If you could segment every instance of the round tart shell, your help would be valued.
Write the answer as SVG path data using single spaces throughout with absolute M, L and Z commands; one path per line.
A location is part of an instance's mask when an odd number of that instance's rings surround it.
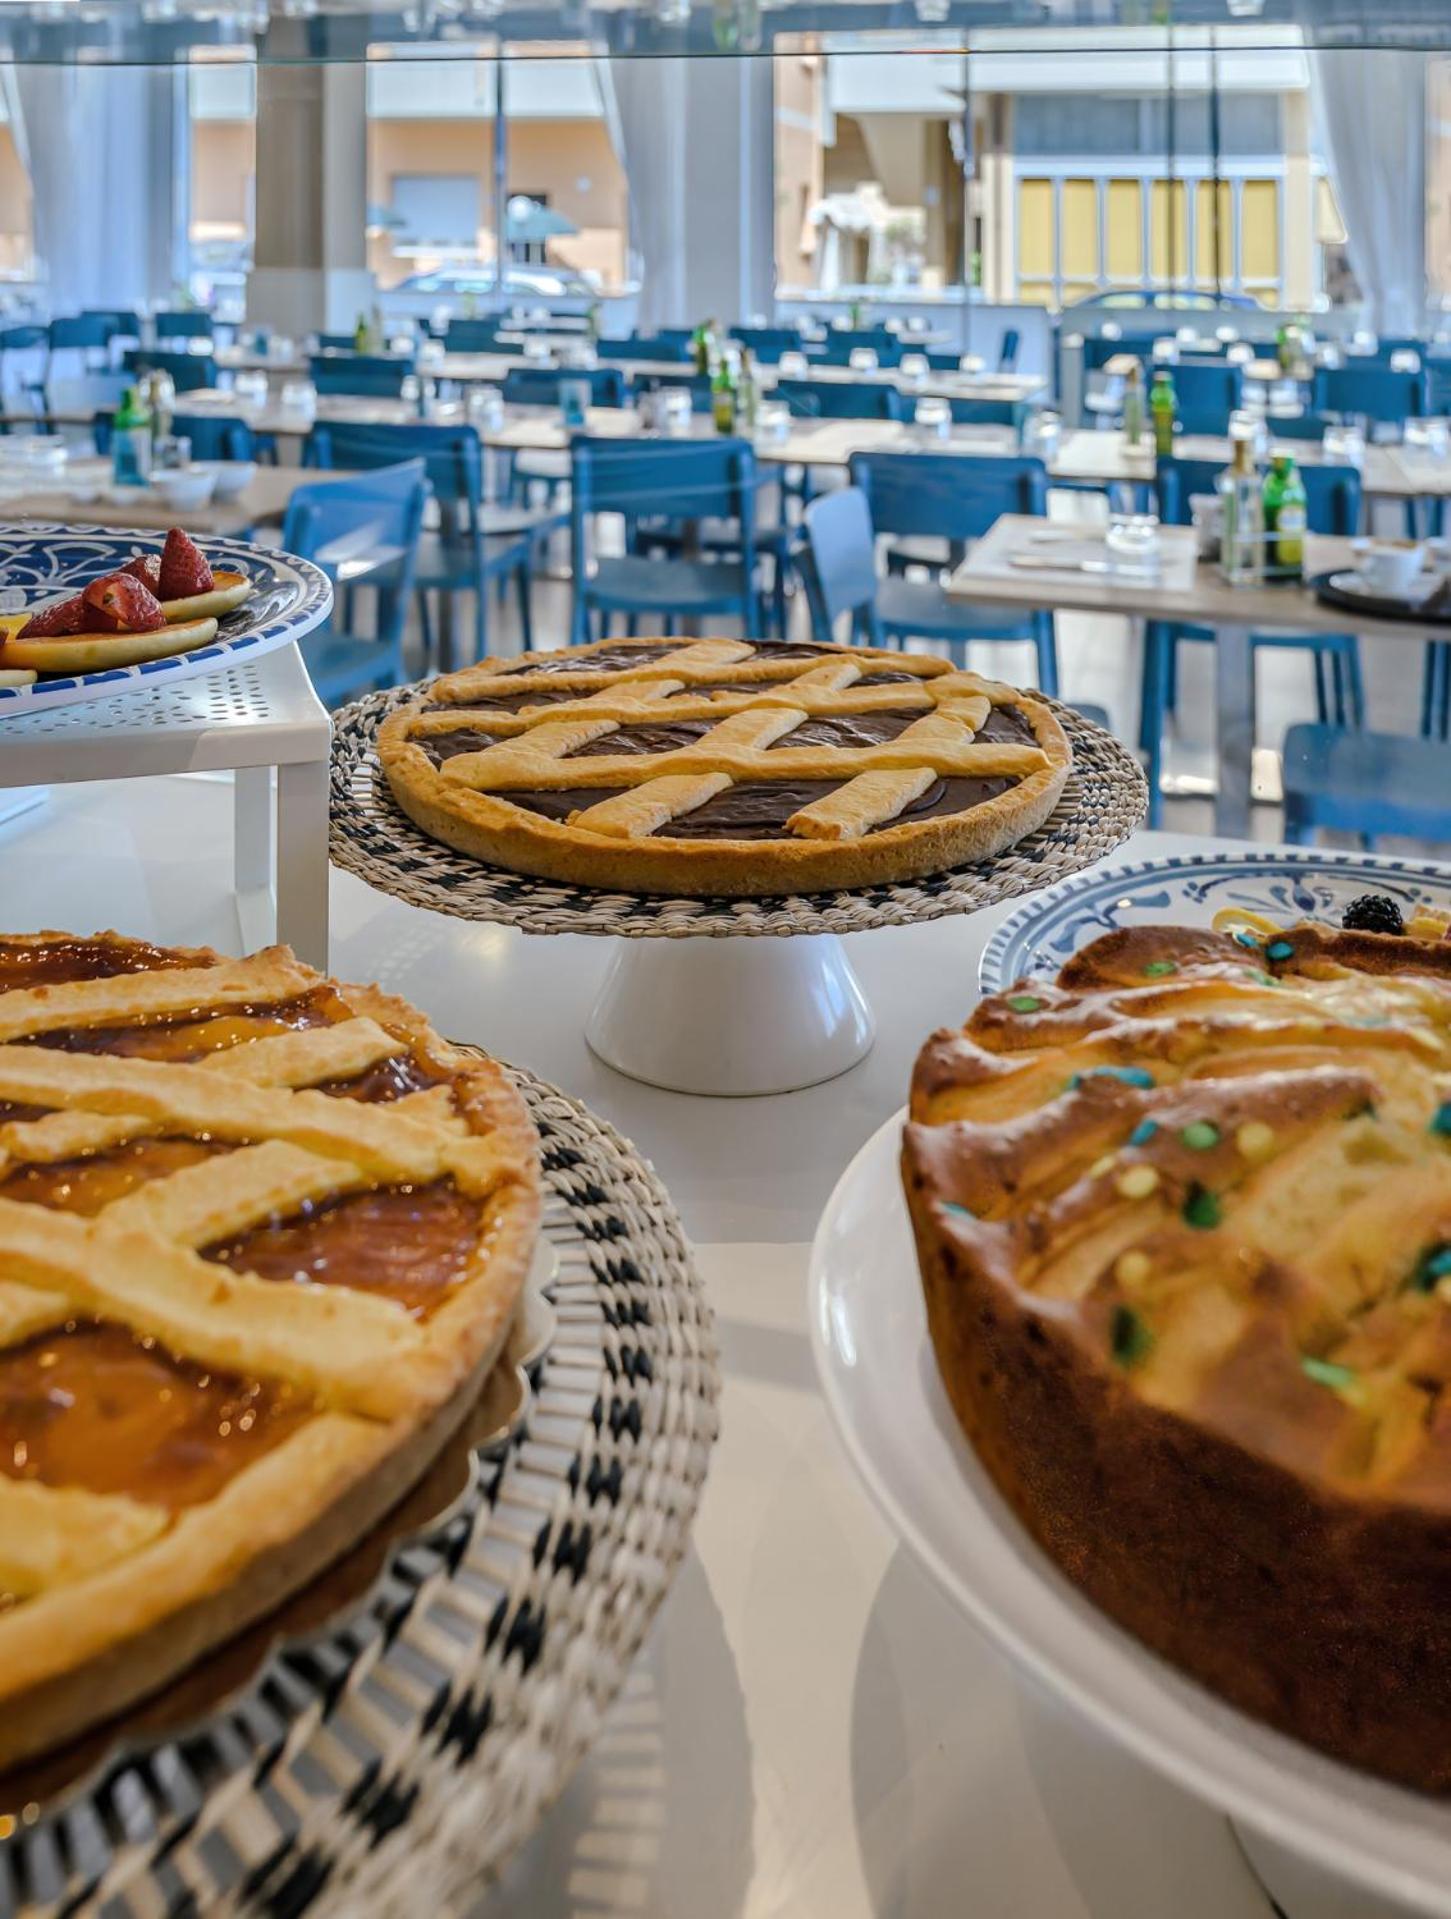
M 667 829 L 631 841 L 551 820 L 443 777 L 411 735 L 419 707 L 406 707 L 387 718 L 378 735 L 379 761 L 398 805 L 427 835 L 465 854 L 522 874 L 610 891 L 681 896 L 760 897 L 906 882 L 995 857 L 1043 825 L 1056 807 L 1072 764 L 1072 747 L 1051 708 L 1024 692 L 1014 700 L 1048 762 L 1006 791 L 960 813 L 889 825 L 856 839 L 810 839 L 786 833 L 771 839 L 673 839 Z M 908 656 L 879 648 L 811 648 L 817 664 L 837 653 L 862 667 L 900 670 Z M 582 657 L 618 643 L 608 640 L 570 651 Z M 730 682 L 733 669 L 710 670 L 712 684 Z M 581 699 L 603 687 L 593 676 L 578 689 Z M 487 696 L 475 691 L 465 705 L 483 704 Z M 942 673 L 951 670 L 948 661 L 932 662 Z M 489 663 L 502 669 L 518 662 Z
M 536 1134 L 521 1097 L 498 1062 L 449 1046 L 411 1006 L 378 990 L 329 982 L 352 1015 L 370 1017 L 409 1045 L 425 1067 L 452 1077 L 456 1107 L 476 1133 L 489 1133 L 525 1169 L 484 1201 L 487 1224 L 470 1270 L 429 1318 L 412 1404 L 393 1420 L 311 1419 L 209 1501 L 181 1511 L 165 1534 L 90 1576 L 42 1592 L 0 1617 L 0 1768 L 34 1757 L 107 1720 L 161 1686 L 305 1585 L 362 1537 L 418 1480 L 468 1412 L 509 1331 L 535 1248 L 541 1206 Z M 222 962 L 210 949 L 172 949 L 171 956 L 196 967 Z M 0 941 L 21 944 L 69 936 L 48 931 Z M 139 943 L 105 934 L 119 952 Z M 327 977 L 303 967 L 313 986 Z M 296 966 L 286 948 L 270 953 Z

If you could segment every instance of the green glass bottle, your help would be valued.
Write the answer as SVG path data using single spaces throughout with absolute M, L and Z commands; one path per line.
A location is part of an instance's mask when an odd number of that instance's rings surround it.
M 112 417 L 111 436 L 113 483 L 117 486 L 141 486 L 147 484 L 151 469 L 152 419 L 137 387 L 133 385 L 125 389 L 121 405 Z
M 691 334 L 690 349 L 696 375 L 705 378 L 710 372 L 710 358 L 708 329 L 705 322 L 699 322 Z
M 1171 374 L 1167 366 L 1161 365 L 1154 372 L 1149 401 L 1149 406 L 1153 429 L 1156 458 L 1163 459 L 1172 458 L 1177 407 L 1177 398 Z
M 736 425 L 737 393 L 735 373 L 729 356 L 722 353 L 717 362 L 711 381 L 712 415 L 717 432 L 726 435 L 733 434 Z
M 1303 481 L 1292 457 L 1285 453 L 1274 457 L 1264 483 L 1262 498 L 1266 546 L 1266 571 L 1270 578 L 1286 581 L 1303 580 L 1305 540 L 1307 525 L 1307 497 Z

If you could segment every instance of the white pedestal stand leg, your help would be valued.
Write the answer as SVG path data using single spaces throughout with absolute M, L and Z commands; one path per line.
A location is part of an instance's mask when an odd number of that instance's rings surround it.
M 1264 1837 L 1233 1819 L 1230 1827 L 1259 1882 L 1287 1919 L 1413 1919 L 1423 1908 L 1413 1908 L 1360 1888 Z
M 874 1020 L 839 939 L 833 935 L 786 937 L 691 937 L 627 938 L 619 941 L 585 1028 L 587 1043 L 602 1060 L 626 1075 L 663 1088 L 695 1094 L 734 1096 L 773 1094 L 800 1089 L 837 1076 L 862 1060 L 874 1042 Z

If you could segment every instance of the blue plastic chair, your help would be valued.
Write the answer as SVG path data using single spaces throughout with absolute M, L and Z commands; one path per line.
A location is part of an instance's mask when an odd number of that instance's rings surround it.
M 217 364 L 213 356 L 175 350 L 147 349 L 129 349 L 124 356 L 123 363 L 127 371 L 138 376 L 153 370 L 169 373 L 177 393 L 216 387 L 218 383 Z
M 311 355 L 309 359 L 310 377 L 318 393 L 361 397 L 400 398 L 404 381 L 414 370 L 413 361 L 408 356 L 366 355 L 351 353 Z
M 321 332 L 316 336 L 318 353 L 339 352 L 356 353 L 356 333 L 338 332 Z
M 1229 415 L 1241 405 L 1243 389 L 1242 368 L 1220 362 L 1182 362 L 1167 368 L 1174 382 L 1176 398 L 1176 416 L 1181 430 L 1187 434 L 1222 434 L 1227 431 Z
M 1337 368 L 1321 368 L 1316 372 L 1312 392 L 1312 406 L 1316 411 L 1363 417 L 1373 423 L 1403 425 L 1406 420 L 1426 413 L 1427 381 L 1426 371 L 1401 373 L 1373 364 L 1350 364 Z
M 1150 792 L 1149 825 L 1158 825 L 1162 818 L 1162 796 L 1159 790 L 1165 722 L 1175 703 L 1176 670 L 1175 653 L 1179 641 L 1213 642 L 1213 630 L 1151 621 L 1146 627 L 1142 685 L 1140 743 L 1147 754 Z M 1363 677 L 1358 644 L 1355 634 L 1256 633 L 1251 636 L 1251 649 L 1287 648 L 1309 652 L 1313 663 L 1318 719 L 1356 726 L 1363 725 L 1365 705 Z M 1307 495 L 1307 524 L 1313 532 L 1349 537 L 1357 531 L 1360 516 L 1361 488 L 1359 470 L 1348 466 L 1307 465 L 1299 469 Z M 1157 486 L 1159 515 L 1164 524 L 1185 525 L 1191 523 L 1190 496 L 1215 491 L 1221 468 L 1217 462 L 1174 460 L 1159 463 Z
M 606 361 L 626 363 L 643 362 L 670 362 L 689 364 L 691 357 L 688 342 L 632 335 L 612 338 L 601 337 L 596 343 L 596 351 L 599 358 Z
M 1000 457 L 921 453 L 854 454 L 849 466 L 851 485 L 861 491 L 876 533 L 944 541 L 949 565 L 1005 513 L 1046 515 L 1048 477 L 1043 461 L 1016 455 Z M 964 657 L 969 642 L 1030 642 L 1035 649 L 1039 687 L 1051 695 L 1058 690 L 1058 669 L 1053 618 L 1047 610 L 1002 610 L 949 600 L 937 580 L 917 581 L 890 574 L 877 586 L 876 609 L 880 629 L 891 639 L 921 638 L 948 642 L 954 657 Z
M 1294 415 L 1270 415 L 1266 422 L 1272 440 L 1318 442 L 1322 441 L 1327 427 L 1339 424 L 1338 420 L 1312 410 L 1306 410 Z
M 592 616 L 599 615 L 600 636 L 606 635 L 613 614 L 624 614 L 627 633 L 633 634 L 640 615 L 660 615 L 668 636 L 680 621 L 725 614 L 739 618 L 746 638 L 760 637 L 762 621 L 758 584 L 755 527 L 757 472 L 753 450 L 747 442 L 727 437 L 698 440 L 623 441 L 578 435 L 572 439 L 571 546 L 574 597 L 571 644 L 584 644 L 590 637 Z M 638 555 L 592 558 L 587 529 L 593 514 L 620 513 L 630 522 L 657 517 L 673 521 L 729 520 L 740 530 L 736 557 L 711 560 Z
M 443 517 L 439 531 L 425 531 L 419 541 L 414 583 L 418 595 L 425 648 L 432 657 L 433 639 L 427 596 L 431 590 L 445 595 L 467 590 L 475 595 L 475 645 L 478 658 L 488 654 L 488 583 L 515 580 L 525 651 L 533 647 L 531 600 L 533 550 L 536 540 L 564 518 L 517 507 L 485 507 L 482 497 L 482 458 L 478 436 L 471 427 L 427 424 L 349 424 L 332 422 L 314 427 L 306 447 L 306 464 L 364 471 L 387 469 L 407 461 L 420 462 Z
M 1373 847 L 1379 834 L 1393 834 L 1451 843 L 1451 793 L 1447 780 L 1447 745 L 1441 740 L 1346 730 L 1320 724 L 1299 723 L 1286 730 L 1283 757 L 1285 836 L 1294 843 L 1311 843 L 1320 827 L 1356 833 L 1365 847 Z
M 423 461 L 415 460 L 338 481 L 300 486 L 293 492 L 283 525 L 282 547 L 323 567 L 339 593 L 329 623 L 299 643 L 315 689 L 325 704 L 332 708 L 364 692 L 391 687 L 403 678 L 403 643 L 408 603 L 413 590 L 417 552 L 428 490 Z M 345 610 L 355 606 L 358 588 L 376 589 L 376 617 L 372 634 L 361 634 L 339 624 Z
M 899 420 L 907 418 L 906 401 L 896 386 L 888 382 L 862 380 L 852 381 L 783 379 L 777 381 L 771 397 L 784 401 L 793 415 L 808 417 Z
M 498 316 L 450 319 L 444 335 L 445 351 L 449 353 L 482 353 L 517 350 L 516 346 L 501 347 L 498 338 L 503 323 Z
M 141 337 L 142 325 L 139 314 L 133 309 L 85 309 L 82 317 L 101 320 L 107 326 L 107 344 L 113 338 L 127 338 L 139 341 Z
M 7 363 L 7 355 L 37 356 L 31 368 L 31 377 L 21 379 L 20 387 L 39 418 L 47 404 L 45 386 L 49 355 L 48 328 L 42 325 L 25 323 L 0 328 L 0 409 L 9 408 L 8 392 L 10 369 Z M 10 422 L 0 423 L 0 432 L 8 433 L 11 429 Z
M 518 368 L 510 370 L 505 379 L 502 391 L 506 404 L 559 406 L 561 382 L 583 382 L 590 386 L 590 406 L 622 408 L 627 404 L 628 388 L 626 377 L 620 368 L 607 366 L 584 369 L 542 368 Z
M 154 317 L 155 336 L 158 341 L 170 339 L 212 338 L 214 330 L 212 318 L 208 313 L 190 310 L 158 311 Z
M 252 461 L 258 458 L 257 436 L 245 421 L 215 415 L 178 413 L 173 415 L 172 429 L 175 435 L 186 438 L 190 443 L 192 458 L 202 461 Z
M 772 327 L 736 326 L 731 328 L 731 337 L 749 350 L 760 365 L 776 365 L 784 352 L 801 352 L 802 340 L 799 330 L 793 327 Z
M 999 372 L 1012 372 L 1016 367 L 1021 345 L 1021 330 L 1011 326 L 1004 329 L 1001 339 L 998 366 Z
M 90 312 L 53 319 L 48 326 L 48 341 L 51 351 L 78 351 L 84 353 L 105 352 L 116 330 L 108 316 L 99 313 Z
M 957 424 L 1003 426 L 1014 427 L 1019 424 L 1023 410 L 1022 404 L 1016 401 L 957 396 L 949 396 L 952 421 Z

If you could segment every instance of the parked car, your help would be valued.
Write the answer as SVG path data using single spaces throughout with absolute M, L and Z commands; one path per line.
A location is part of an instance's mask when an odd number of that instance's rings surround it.
M 491 266 L 462 268 L 444 268 L 411 276 L 388 291 L 388 298 L 404 295 L 422 295 L 435 302 L 469 298 L 491 298 L 497 289 Z M 505 290 L 509 297 L 550 300 L 564 298 L 593 299 L 598 292 L 587 277 L 566 267 L 513 267 L 506 270 Z
M 1262 304 L 1253 296 L 1241 293 L 1225 292 L 1218 295 L 1201 290 L 1138 287 L 1109 289 L 1066 303 L 1063 311 L 1136 309 L 1197 310 L 1231 309 L 1258 311 Z

